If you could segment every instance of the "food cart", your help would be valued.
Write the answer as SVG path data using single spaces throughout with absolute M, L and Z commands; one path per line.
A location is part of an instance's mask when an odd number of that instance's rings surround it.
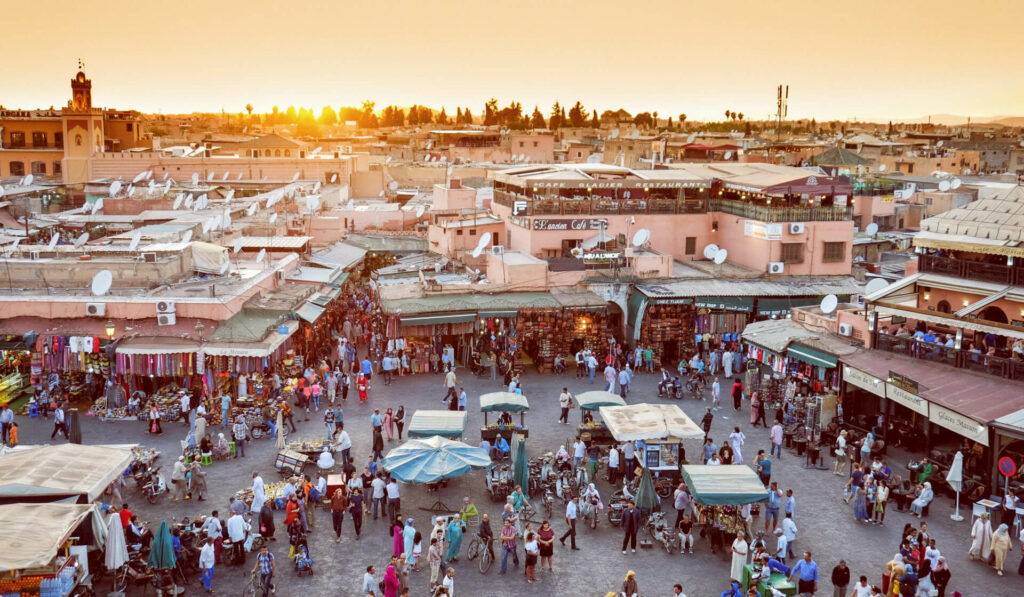
M 484 414 L 484 425 L 481 429 L 481 439 L 485 440 L 492 444 L 499 433 L 507 438 L 510 431 L 528 438 L 528 429 L 525 424 L 524 414 L 529 408 L 529 403 L 524 395 L 510 392 L 494 392 L 480 395 L 481 410 Z M 512 425 L 510 416 L 503 422 L 500 417 L 513 412 L 518 412 L 520 416 L 520 425 Z M 492 423 L 488 422 L 488 413 L 501 413 L 498 421 Z
M 436 410 L 416 410 L 411 417 L 406 431 L 409 438 L 421 438 L 439 436 L 457 441 L 461 439 L 468 422 L 468 413 L 464 411 Z
M 588 445 L 593 442 L 603 446 L 609 446 L 617 442 L 607 427 L 603 422 L 597 422 L 593 420 L 593 414 L 604 406 L 625 406 L 625 402 L 621 396 L 608 391 L 588 391 L 573 397 L 579 406 L 581 413 L 581 422 L 577 429 L 577 433 Z
M 30 498 L 33 502 L 53 501 L 86 504 L 98 501 L 109 486 L 129 468 L 134 458 L 133 445 L 92 445 L 58 444 L 44 446 L 19 448 L 0 455 L 0 503 L 20 502 Z
M 0 528 L 4 529 L 6 548 L 0 554 L 0 595 L 30 595 L 66 597 L 80 586 L 91 584 L 88 567 L 87 550 L 99 547 L 93 517 L 99 514 L 94 504 L 43 503 L 18 503 L 0 506 Z
M 679 469 L 686 461 L 687 455 L 700 455 L 704 439 L 704 432 L 677 405 L 659 404 L 637 404 L 622 406 L 603 406 L 599 410 L 606 426 L 614 439 L 619 442 L 635 441 L 635 457 L 639 462 L 625 464 L 629 466 L 650 468 L 659 496 L 666 497 L 670 495 L 680 476 Z

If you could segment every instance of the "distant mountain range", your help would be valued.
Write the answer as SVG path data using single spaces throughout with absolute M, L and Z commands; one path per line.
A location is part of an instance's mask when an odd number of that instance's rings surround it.
M 942 124 L 954 126 L 964 125 L 969 120 L 967 116 L 948 114 L 938 114 L 914 119 L 901 119 L 900 122 L 909 123 L 925 123 L 930 122 L 936 124 Z M 1024 116 L 998 116 L 994 117 L 970 117 L 971 124 L 995 124 L 1013 127 L 1024 127 Z

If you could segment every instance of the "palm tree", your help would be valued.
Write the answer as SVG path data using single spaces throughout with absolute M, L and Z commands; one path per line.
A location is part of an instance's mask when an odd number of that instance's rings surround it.
M 730 118 L 730 114 L 731 114 L 730 110 L 726 109 L 728 110 L 725 110 L 725 118 L 728 119 Z
M 738 120 L 742 121 L 744 117 L 743 113 L 739 113 L 737 116 Z
M 253 107 L 250 102 L 246 104 L 245 108 L 250 118 L 253 110 Z

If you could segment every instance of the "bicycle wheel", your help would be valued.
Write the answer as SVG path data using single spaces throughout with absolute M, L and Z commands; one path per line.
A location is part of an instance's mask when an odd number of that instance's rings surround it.
M 478 552 L 481 546 L 481 542 L 479 538 L 475 538 L 470 542 L 467 552 L 467 558 L 471 561 L 475 559 L 479 554 Z
M 255 597 L 257 594 L 257 588 L 255 585 L 255 581 L 251 580 L 246 586 L 243 592 L 243 597 Z
M 493 560 L 489 551 L 486 547 L 481 545 L 481 549 L 480 558 L 478 566 L 481 574 L 486 574 L 492 564 Z

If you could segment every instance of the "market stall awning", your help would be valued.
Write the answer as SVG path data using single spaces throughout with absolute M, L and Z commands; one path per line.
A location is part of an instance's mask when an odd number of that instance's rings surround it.
M 342 286 L 347 280 L 350 276 L 350 272 L 343 272 L 330 281 L 330 284 L 336 286 Z
M 695 297 L 694 306 L 698 308 L 705 308 L 719 310 L 741 312 L 749 312 L 753 310 L 753 305 L 754 301 L 753 297 Z
M 86 445 L 59 444 L 17 449 L 0 456 L 0 502 L 30 501 L 55 501 L 70 497 L 84 503 L 95 501 L 110 484 L 127 469 L 132 459 L 132 445 Z
M 326 307 L 341 294 L 341 289 L 336 287 L 332 287 L 322 294 L 317 295 L 309 299 L 310 302 L 322 307 Z
M 215 356 L 256 357 L 267 357 L 274 353 L 286 340 L 298 330 L 299 324 L 297 320 L 288 320 L 280 324 L 261 341 L 255 342 L 211 341 L 204 345 L 202 350 L 208 355 Z M 280 333 L 281 325 L 288 331 L 284 334 Z
M 524 395 L 511 392 L 494 392 L 481 395 L 480 398 L 482 412 L 521 412 L 529 410 L 529 403 Z
M 3 530 L 4 538 L 4 549 L 0 551 L 0 572 L 9 572 L 48 567 L 58 555 L 58 551 L 87 516 L 97 508 L 91 504 L 22 503 L 0 505 L 0 526 Z
M 296 315 L 302 319 L 310 323 L 315 323 L 318 318 L 325 312 L 325 308 L 311 302 L 305 302 L 295 310 Z
M 833 356 L 818 350 L 795 343 L 789 346 L 786 353 L 788 357 L 797 359 L 806 363 L 817 366 L 828 368 L 835 368 L 838 364 L 838 360 Z
M 439 313 L 437 314 L 410 316 L 401 316 L 400 321 L 402 327 L 415 326 L 473 322 L 476 317 L 476 313 Z
M 573 396 L 580 408 L 586 410 L 597 410 L 601 407 L 606 406 L 625 406 L 625 402 L 623 398 L 617 394 L 605 391 L 590 391 Z
M 683 480 L 697 503 L 707 505 L 740 505 L 767 500 L 768 492 L 754 470 L 744 465 L 721 465 L 717 466 L 699 465 L 683 465 L 681 469 Z
M 116 354 L 137 355 L 155 355 L 189 353 L 199 352 L 200 344 L 194 341 L 175 337 L 140 337 L 121 340 L 118 344 L 116 350 Z
M 412 415 L 408 424 L 407 433 L 409 437 L 429 437 L 433 436 L 452 437 L 459 437 L 464 433 L 468 420 L 468 411 L 432 410 L 417 410 Z
M 623 406 L 604 406 L 598 410 L 612 435 L 617 441 L 652 440 L 663 439 L 703 439 L 704 431 L 698 426 L 676 405 L 660 404 L 636 404 Z
M 515 317 L 519 314 L 517 309 L 493 309 L 489 310 L 481 310 L 478 314 L 480 318 L 500 318 Z

